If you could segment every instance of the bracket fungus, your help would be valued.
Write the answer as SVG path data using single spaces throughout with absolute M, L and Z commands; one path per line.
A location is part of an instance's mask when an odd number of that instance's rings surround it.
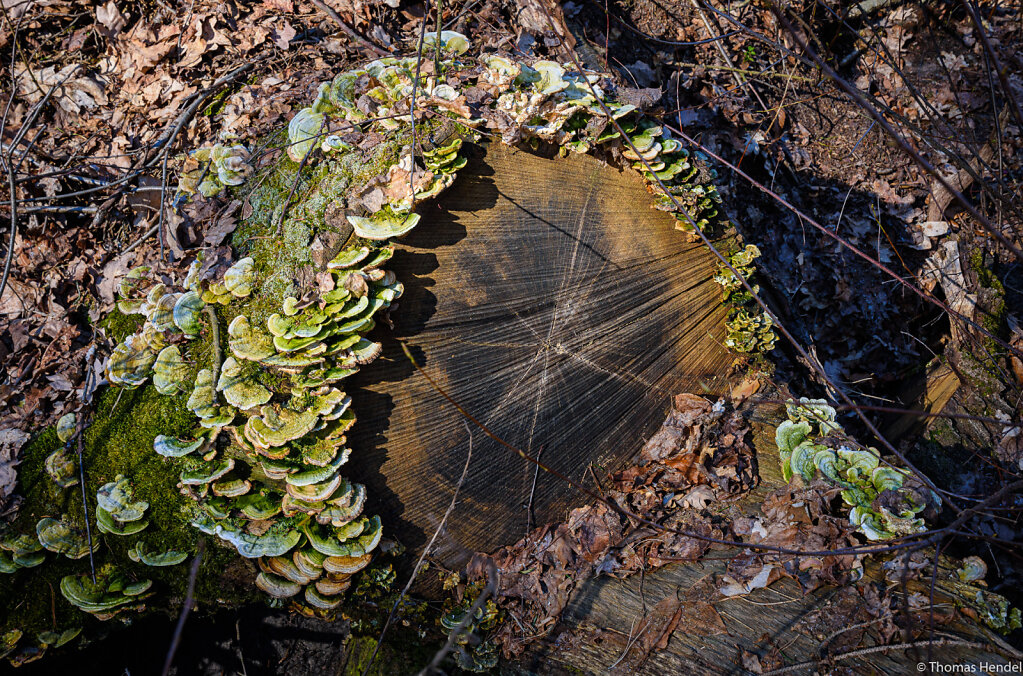
M 221 458 L 221 459 L 208 462 L 198 462 L 193 468 L 183 470 L 180 475 L 180 480 L 183 485 L 199 486 L 207 486 L 222 478 L 234 469 L 235 465 L 235 460 L 231 458 Z
M 251 294 L 254 281 L 254 260 L 249 257 L 239 260 L 227 269 L 224 275 L 223 282 L 224 288 L 236 298 L 244 298 Z
M 0 659 L 14 650 L 23 635 L 23 631 L 16 629 L 0 634 Z
M 152 580 L 131 581 L 127 576 L 108 564 L 96 572 L 96 582 L 92 581 L 88 573 L 74 574 L 63 577 L 60 583 L 61 594 L 73 605 L 101 620 L 110 619 L 119 613 L 131 609 L 138 609 L 151 594 Z
M 151 269 L 147 266 L 136 266 L 118 281 L 118 295 L 117 308 L 123 314 L 128 315 L 141 313 L 146 302 L 142 290 L 148 287 L 148 282 L 146 275 Z
M 245 315 L 239 314 L 231 322 L 228 327 L 229 343 L 230 349 L 237 359 L 259 362 L 276 354 L 276 350 L 272 341 L 272 337 L 258 328 L 252 326 Z
M 163 435 L 157 435 L 154 440 L 153 447 L 156 452 L 162 456 L 167 457 L 181 457 L 194 452 L 203 446 L 208 440 L 202 436 L 194 440 L 185 440 L 175 437 Z
M 766 352 L 772 350 L 777 338 L 773 330 L 773 321 L 767 313 L 753 314 L 744 309 L 739 309 L 726 325 L 728 330 L 725 344 L 728 348 L 742 353 L 759 352 Z
M 400 214 L 386 208 L 369 217 L 350 215 L 346 217 L 353 227 L 357 235 L 366 239 L 383 241 L 395 237 L 403 236 L 412 230 L 418 223 L 421 215 L 413 213 Z
M 81 633 L 81 627 L 75 627 L 62 632 L 52 631 L 45 631 L 36 634 L 37 645 L 24 645 L 19 648 L 19 643 L 25 635 L 23 631 L 19 629 L 10 630 L 0 635 L 0 659 L 6 658 L 12 666 L 19 667 L 30 663 L 43 657 L 50 648 L 55 649 L 67 644 Z
M 42 564 L 45 559 L 45 553 L 42 545 L 37 538 L 24 534 L 18 535 L 10 534 L 0 540 L 0 573 L 10 574 L 24 568 L 31 568 Z
M 77 460 L 68 448 L 64 446 L 56 450 L 46 458 L 44 466 L 47 473 L 59 488 L 65 488 L 76 485 L 79 483 Z
M 474 640 L 474 636 L 491 630 L 498 624 L 501 614 L 493 601 L 488 599 L 486 603 L 474 610 L 468 605 L 468 601 L 463 602 L 462 607 L 457 607 L 440 618 L 440 625 L 447 632 L 453 632 L 460 627 L 464 628 L 454 637 L 457 648 L 456 661 L 461 668 L 472 672 L 483 673 L 490 671 L 497 665 L 498 651 L 497 646 L 491 641 L 482 641 Z
M 140 563 L 152 567 L 161 567 L 178 565 L 184 561 L 188 556 L 187 552 L 182 552 L 171 550 L 162 553 L 152 552 L 140 541 L 132 548 L 128 550 L 128 556 L 133 562 Z
M 742 279 L 740 280 L 725 264 L 720 264 L 714 279 L 722 288 L 724 301 L 730 308 L 729 317 L 726 323 L 727 335 L 724 343 L 729 349 L 742 353 L 765 353 L 773 349 L 777 337 L 773 330 L 773 320 L 766 312 L 762 312 L 750 293 L 743 288 L 743 281 L 748 283 L 755 270 L 752 262 L 762 254 L 755 245 L 747 245 L 743 248 L 725 257 Z M 757 284 L 749 284 L 754 293 L 759 291 Z
M 39 633 L 37 638 L 41 645 L 55 649 L 64 646 L 77 637 L 82 631 L 82 627 L 74 627 L 61 632 L 51 631 Z
M 67 443 L 75 433 L 77 420 L 75 413 L 67 413 L 58 420 L 56 427 L 56 432 L 59 440 L 63 443 Z
M 193 290 L 189 290 L 178 297 L 172 312 L 173 321 L 176 327 L 187 337 L 195 337 L 201 329 L 200 314 L 205 306 L 199 294 Z
M 963 559 L 962 565 L 956 572 L 960 580 L 964 582 L 974 582 L 983 579 L 987 573 L 987 566 L 983 559 L 975 555 L 971 555 Z
M 175 344 L 162 349 L 158 355 L 153 365 L 153 383 L 159 393 L 166 395 L 172 395 L 186 390 L 190 368 L 184 361 L 179 349 Z
M 147 501 L 135 500 L 134 490 L 128 478 L 123 475 L 117 475 L 114 481 L 103 485 L 96 493 L 97 502 L 96 515 L 97 525 L 102 532 L 121 536 L 137 534 L 148 526 L 148 520 L 143 519 L 144 514 L 149 505 Z
M 927 528 L 921 513 L 930 506 L 940 508 L 941 498 L 913 478 L 909 471 L 883 464 L 879 452 L 873 448 L 854 448 L 834 440 L 838 436 L 844 436 L 844 429 L 836 422 L 837 412 L 823 400 L 803 399 L 799 403 L 787 406 L 788 419 L 776 428 L 775 439 L 779 452 L 783 478 L 790 480 L 797 475 L 807 483 L 819 473 L 832 483 L 840 487 L 843 501 L 849 508 L 850 523 L 869 540 L 876 541 L 921 532 Z
M 84 531 L 69 524 L 64 521 L 50 517 L 45 517 L 37 522 L 36 531 L 39 542 L 46 550 L 63 555 L 71 559 L 80 559 L 88 555 L 90 550 L 87 535 Z M 93 551 L 99 548 L 100 543 L 97 541 L 93 543 Z
M 290 158 L 296 162 L 302 162 L 314 149 L 325 125 L 325 116 L 322 112 L 318 112 L 312 107 L 299 110 L 290 122 L 288 129 L 288 142 L 287 152 Z
M 222 144 L 216 144 L 210 147 L 200 148 L 189 153 L 179 179 L 178 190 L 186 194 L 198 193 L 205 197 L 216 195 L 226 186 L 240 185 L 254 172 L 249 162 L 250 152 L 242 145 L 226 146 Z
M 462 55 L 469 49 L 470 45 L 466 37 L 462 34 L 455 31 L 444 30 L 439 33 L 426 33 L 424 36 L 424 45 L 431 49 L 438 48 L 447 56 L 455 56 Z
M 157 348 L 162 349 L 161 340 L 150 334 L 144 333 L 130 335 L 125 341 L 117 345 L 112 352 L 107 369 L 107 379 L 112 384 L 128 388 L 134 388 L 143 384 L 150 374 L 150 370 L 157 357 Z
M 245 411 L 268 402 L 272 396 L 271 391 L 262 386 L 234 357 L 228 357 L 221 366 L 221 371 L 216 390 L 222 392 L 227 403 L 241 411 Z
M 789 420 L 796 422 L 804 422 L 817 425 L 819 436 L 826 436 L 835 431 L 841 431 L 841 427 L 835 422 L 837 414 L 834 408 L 830 407 L 824 399 L 809 399 L 804 397 L 800 399 L 798 404 L 786 404 L 786 412 Z

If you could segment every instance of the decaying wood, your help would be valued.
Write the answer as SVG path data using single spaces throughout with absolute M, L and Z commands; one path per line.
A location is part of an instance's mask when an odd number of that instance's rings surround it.
M 1004 129 L 1009 117 L 1009 110 L 1007 106 L 1001 110 L 996 129 L 992 131 L 991 137 L 988 142 L 979 150 L 978 155 L 970 164 L 969 168 L 964 168 L 949 179 L 950 186 L 962 194 L 973 184 L 976 176 L 982 176 L 985 172 L 985 168 L 995 156 L 995 150 L 1001 142 L 998 136 L 998 130 Z M 944 220 L 945 212 L 954 200 L 954 195 L 950 190 L 936 181 L 932 191 L 932 195 L 928 200 L 928 221 L 939 221 Z
M 585 156 L 551 159 L 494 145 L 474 156 L 457 184 L 424 213 L 422 224 L 400 245 L 391 265 L 406 288 L 399 308 L 390 314 L 395 326 L 376 335 L 385 345 L 383 357 L 353 379 L 358 419 L 350 443 L 360 451 L 350 464 L 353 479 L 364 482 L 391 534 L 418 553 L 439 524 L 462 471 L 468 437 L 464 420 L 411 366 L 393 337 L 406 342 L 419 362 L 453 398 L 502 438 L 534 455 L 543 450 L 544 462 L 580 481 L 591 465 L 606 470 L 618 469 L 662 423 L 671 396 L 680 392 L 715 392 L 733 359 L 723 347 L 725 309 L 714 276 L 717 261 L 707 249 L 685 242 L 668 215 L 653 209 L 639 176 L 618 171 Z M 527 529 L 527 506 L 535 475 L 534 466 L 490 439 L 476 435 L 472 462 L 457 507 L 437 541 L 433 556 L 452 568 L 462 565 L 473 551 L 491 551 L 520 539 Z M 553 477 L 540 472 L 532 498 L 537 524 L 559 519 L 581 498 Z
M 878 590 L 886 585 L 880 564 L 867 562 L 864 578 L 854 585 L 821 587 L 805 595 L 796 580 L 784 577 L 744 595 L 723 598 L 715 582 L 726 573 L 728 561 L 742 552 L 736 548 L 714 548 L 697 562 L 673 564 L 624 579 L 602 576 L 588 579 L 575 589 L 558 625 L 542 640 L 535 641 L 517 664 L 525 674 L 588 673 L 637 674 L 701 673 L 728 674 L 773 673 L 817 674 L 842 667 L 852 673 L 903 673 L 920 662 L 1006 664 L 1015 652 L 990 630 L 970 623 L 940 626 L 929 647 L 926 637 L 881 647 L 876 634 L 883 625 L 892 626 L 892 613 L 877 615 L 876 592 L 864 590 L 871 585 Z M 767 495 L 783 485 L 772 434 L 777 420 L 767 415 L 753 426 L 762 483 L 735 505 L 739 511 L 755 516 Z M 925 581 L 911 581 L 905 591 L 925 597 L 930 591 Z M 938 614 L 951 610 L 938 596 Z M 942 559 L 942 571 L 948 574 L 950 562 Z
M 1004 308 L 1004 289 L 985 285 L 981 280 L 984 256 L 981 242 L 963 237 L 948 239 L 932 256 L 929 274 L 944 295 L 948 306 L 961 316 L 973 322 L 951 321 L 948 338 L 942 354 L 933 358 L 921 376 L 909 379 L 899 395 L 899 400 L 907 407 L 928 412 L 935 417 L 900 416 L 888 422 L 887 430 L 895 439 L 906 439 L 925 432 L 942 446 L 969 449 L 985 457 L 994 449 L 995 455 L 1013 467 L 1020 458 L 1019 446 L 1008 433 L 1009 427 L 992 419 L 1001 416 L 1007 421 L 1015 406 L 1010 373 L 1015 364 L 1012 353 L 1014 336 L 1010 328 L 1009 343 L 987 339 L 993 330 L 996 335 Z M 945 420 L 940 416 L 950 414 L 963 418 Z

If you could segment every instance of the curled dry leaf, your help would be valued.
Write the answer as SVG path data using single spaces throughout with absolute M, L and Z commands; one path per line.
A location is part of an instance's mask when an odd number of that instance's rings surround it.
M 22 67 L 17 73 L 18 91 L 25 99 L 34 104 L 43 98 L 50 89 L 54 89 L 51 98 L 63 112 L 77 115 L 83 111 L 106 105 L 108 101 L 105 91 L 105 83 L 97 77 L 87 75 L 81 64 L 68 64 L 58 72 L 53 66 L 31 71 Z
M 126 19 L 117 7 L 113 0 L 109 0 L 107 3 L 96 8 L 96 18 L 98 23 L 102 25 L 105 30 L 103 32 L 109 37 L 114 37 L 123 29 L 126 24 Z
M 16 466 L 19 461 L 18 454 L 21 448 L 29 440 L 29 434 L 16 428 L 5 428 L 0 430 L 0 512 L 3 511 L 15 488 L 17 476 Z

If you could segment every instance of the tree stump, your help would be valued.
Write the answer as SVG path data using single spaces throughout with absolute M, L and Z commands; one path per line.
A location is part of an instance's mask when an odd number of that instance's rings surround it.
M 732 359 L 723 346 L 725 309 L 720 286 L 712 280 L 718 261 L 704 246 L 687 242 L 670 215 L 654 209 L 639 175 L 621 172 L 587 156 L 545 157 L 494 143 L 474 150 L 456 184 L 426 208 L 420 225 L 401 242 L 390 266 L 406 287 L 399 307 L 392 312 L 393 330 L 381 327 L 373 337 L 385 345 L 383 357 L 349 381 L 358 417 L 349 442 L 355 452 L 348 466 L 349 476 L 367 484 L 371 510 L 381 514 L 389 534 L 419 553 L 441 524 L 471 449 L 472 457 L 454 508 L 430 553 L 451 568 L 461 565 L 473 551 L 488 551 L 522 538 L 529 525 L 562 518 L 566 509 L 584 499 L 573 488 L 488 437 L 436 391 L 403 354 L 397 340 L 404 341 L 423 368 L 464 409 L 501 438 L 576 481 L 590 482 L 588 467 L 611 471 L 621 466 L 663 422 L 670 396 L 679 392 L 715 392 Z

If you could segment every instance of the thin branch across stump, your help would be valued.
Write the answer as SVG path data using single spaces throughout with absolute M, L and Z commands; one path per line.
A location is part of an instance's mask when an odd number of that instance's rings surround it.
M 686 244 L 670 216 L 654 209 L 639 176 L 611 168 L 586 155 L 551 159 L 493 144 L 470 150 L 470 162 L 453 187 L 425 209 L 421 224 L 401 242 L 390 266 L 406 287 L 399 306 L 391 314 L 395 330 L 378 329 L 374 338 L 384 343 L 384 356 L 352 379 L 351 388 L 359 417 L 350 444 L 357 451 L 349 467 L 354 479 L 364 482 L 390 533 L 418 553 L 440 523 L 462 472 L 468 438 L 463 418 L 413 369 L 394 338 L 406 341 L 419 362 L 458 402 L 501 437 L 571 477 L 583 481 L 588 467 L 615 469 L 634 454 L 663 421 L 671 395 L 680 392 L 715 392 L 732 359 L 722 346 L 725 314 L 713 256 L 700 245 Z M 472 551 L 489 551 L 523 537 L 536 467 L 479 433 L 462 495 L 432 553 L 450 567 L 463 563 Z M 559 518 L 581 499 L 567 486 L 541 471 L 532 502 L 536 524 Z

